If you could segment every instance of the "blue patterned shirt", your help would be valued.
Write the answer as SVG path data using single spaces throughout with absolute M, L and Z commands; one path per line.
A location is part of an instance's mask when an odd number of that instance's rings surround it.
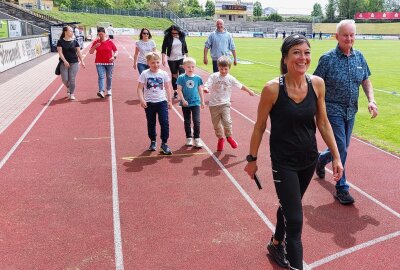
M 358 110 L 358 106 L 359 88 L 362 82 L 367 79 L 371 74 L 370 70 L 364 57 L 361 52 L 351 49 L 351 53 L 347 57 L 340 49 L 338 45 L 336 48 L 322 55 L 314 74 L 324 79 L 326 88 L 326 99 L 325 97 L 327 113 L 330 116 L 340 116 L 345 118 L 348 120 L 354 118 Z
M 205 43 L 205 47 L 210 50 L 211 57 L 213 61 L 219 60 L 218 59 L 218 58 L 225 55 L 226 56 L 230 56 L 232 50 L 235 50 L 235 45 L 231 34 L 226 31 L 222 32 L 216 30 L 210 34 L 206 42 Z

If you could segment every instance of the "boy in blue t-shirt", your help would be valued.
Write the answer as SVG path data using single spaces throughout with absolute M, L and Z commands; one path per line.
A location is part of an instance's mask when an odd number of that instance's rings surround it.
M 186 136 L 186 146 L 193 146 L 193 141 L 191 127 L 191 115 L 193 120 L 193 128 L 194 146 L 198 148 L 202 147 L 200 136 L 200 106 L 202 109 L 205 107 L 203 91 L 203 82 L 200 76 L 194 74 L 196 63 L 195 59 L 188 57 L 183 60 L 183 67 L 185 71 L 185 74 L 180 75 L 177 80 L 177 90 L 180 101 L 181 99 L 182 110 L 184 117 L 184 124 Z

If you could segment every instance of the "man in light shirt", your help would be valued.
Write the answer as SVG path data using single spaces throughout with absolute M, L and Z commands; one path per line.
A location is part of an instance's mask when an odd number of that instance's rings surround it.
M 206 66 L 208 63 L 208 57 L 207 59 L 208 50 L 210 50 L 213 66 L 213 72 L 218 72 L 218 68 L 217 61 L 221 56 L 229 56 L 233 55 L 233 64 L 237 66 L 237 61 L 236 54 L 235 45 L 231 34 L 224 29 L 224 23 L 222 19 L 218 19 L 216 22 L 216 31 L 212 32 L 205 43 L 204 54 L 204 59 L 203 61 Z

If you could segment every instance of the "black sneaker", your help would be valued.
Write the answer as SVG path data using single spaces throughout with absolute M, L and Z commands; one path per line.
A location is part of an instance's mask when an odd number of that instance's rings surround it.
M 160 149 L 160 153 L 164 155 L 171 155 L 172 153 L 170 149 L 166 143 L 162 143 Z
M 280 266 L 284 268 L 289 268 L 289 263 L 287 259 L 286 258 L 286 250 L 284 245 L 281 241 L 278 245 L 274 245 L 273 242 L 273 236 L 267 246 L 267 249 L 269 253 L 273 258 L 276 263 Z
M 178 98 L 178 94 L 177 91 L 174 91 L 174 96 L 173 96 L 176 100 Z
M 340 203 L 345 205 L 348 204 L 352 204 L 354 203 L 354 199 L 349 193 L 347 190 L 338 190 L 334 196 L 337 200 L 338 199 Z
M 157 148 L 156 141 L 151 141 L 151 143 L 148 149 L 150 151 L 156 151 L 156 146 Z
M 325 165 L 323 165 L 321 164 L 319 159 L 318 159 L 315 171 L 317 176 L 320 178 L 325 178 Z

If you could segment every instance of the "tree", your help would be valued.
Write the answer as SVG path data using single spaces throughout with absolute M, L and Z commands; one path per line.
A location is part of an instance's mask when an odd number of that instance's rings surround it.
M 214 16 L 215 12 L 215 5 L 213 1 L 209 0 L 207 0 L 205 4 L 205 15 L 208 16 Z
M 335 19 L 335 4 L 334 0 L 329 0 L 328 3 L 325 8 L 326 17 L 328 22 L 333 22 Z
M 188 3 L 188 14 L 195 16 L 201 16 L 203 12 L 203 9 L 201 5 L 200 5 L 198 0 L 188 0 L 187 5 Z
M 311 12 L 311 16 L 314 17 L 323 17 L 323 13 L 321 5 L 319 3 L 315 3 L 313 6 L 313 11 Z
M 385 11 L 399 12 L 400 10 L 400 1 L 396 0 L 386 0 L 384 4 Z
M 271 13 L 273 14 L 270 14 L 267 18 L 268 21 L 281 22 L 283 21 L 283 17 L 280 15 L 276 13 Z
M 253 9 L 253 16 L 259 17 L 262 16 L 262 6 L 260 2 L 258 1 L 257 0 L 254 4 Z

